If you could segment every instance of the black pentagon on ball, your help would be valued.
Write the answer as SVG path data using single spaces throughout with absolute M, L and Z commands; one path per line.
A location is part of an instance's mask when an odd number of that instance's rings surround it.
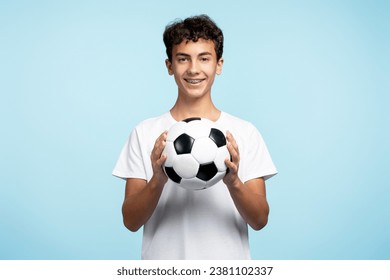
M 188 118 L 181 121 L 188 123 L 192 121 L 199 120 L 201 120 L 201 118 L 197 117 L 190 117 L 192 118 Z
M 195 140 L 195 139 L 190 136 L 189 135 L 184 133 L 185 134 L 181 134 L 179 137 L 178 136 L 174 142 L 174 146 L 175 150 L 178 155 L 183 154 L 187 154 L 191 153 L 192 147 Z
M 215 128 L 211 128 L 211 129 L 210 133 L 209 138 L 213 140 L 217 146 L 217 147 L 221 147 L 225 145 L 226 145 L 226 139 L 224 135 L 220 130 Z
M 174 182 L 179 184 L 180 183 L 182 178 L 174 171 L 173 167 L 165 167 L 165 171 L 168 177 Z
M 214 162 L 206 164 L 201 164 L 199 168 L 198 172 L 196 176 L 198 178 L 205 181 L 209 181 L 211 179 L 217 174 L 218 170 Z

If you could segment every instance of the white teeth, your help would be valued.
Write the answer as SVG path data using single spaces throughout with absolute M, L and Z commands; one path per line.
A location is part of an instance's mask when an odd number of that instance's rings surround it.
M 202 80 L 200 79 L 186 79 L 187 82 L 192 84 L 196 84 L 202 82 Z

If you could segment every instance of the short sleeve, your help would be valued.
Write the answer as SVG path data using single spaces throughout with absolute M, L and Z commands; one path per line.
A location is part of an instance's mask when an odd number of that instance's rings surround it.
M 255 178 L 263 178 L 266 180 L 277 174 L 277 170 L 272 160 L 266 145 L 259 131 L 254 127 L 252 127 L 252 130 L 248 137 L 244 152 L 245 154 L 242 160 L 245 160 L 245 169 L 243 173 L 243 178 L 242 178 L 244 182 Z
M 131 133 L 128 139 L 122 149 L 119 157 L 112 174 L 117 177 L 124 179 L 131 178 L 137 178 L 146 179 L 146 171 L 144 165 L 140 143 L 139 135 L 135 128 Z

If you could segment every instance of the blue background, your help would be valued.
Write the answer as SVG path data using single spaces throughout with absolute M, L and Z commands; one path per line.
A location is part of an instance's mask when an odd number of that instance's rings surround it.
M 258 259 L 390 259 L 390 221 L 389 156 L 390 6 L 388 1 L 158 1 L 13 1 L 1 0 L 0 5 L 0 120 L 1 124 L 0 153 L 0 259 L 139 259 L 142 232 L 131 233 L 122 226 L 121 207 L 124 191 L 124 182 L 110 175 L 124 142 L 133 127 L 143 119 L 163 113 L 170 109 L 176 99 L 176 85 L 165 69 L 165 51 L 162 41 L 162 33 L 166 24 L 175 19 L 205 13 L 209 14 L 225 32 L 224 73 L 216 79 L 213 91 L 214 101 L 220 109 L 253 122 L 263 135 L 280 174 L 266 183 L 271 211 L 268 227 L 259 232 L 250 232 L 252 257 Z

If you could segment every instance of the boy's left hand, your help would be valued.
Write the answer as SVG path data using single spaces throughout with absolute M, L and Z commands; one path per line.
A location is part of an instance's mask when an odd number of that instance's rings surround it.
M 238 176 L 240 157 L 238 146 L 233 136 L 230 132 L 227 132 L 226 138 L 228 142 L 227 147 L 230 154 L 231 158 L 225 160 L 225 164 L 229 168 L 229 172 L 224 176 L 223 181 L 227 186 L 236 207 L 244 220 L 255 230 L 259 230 L 267 224 L 268 219 L 269 207 L 266 198 L 266 194 L 264 178 L 256 178 L 249 180 L 244 183 L 241 180 Z
M 228 144 L 227 142 L 227 147 L 230 154 L 230 159 L 225 159 L 225 163 L 228 169 L 228 173 L 224 176 L 223 181 L 228 187 L 234 186 L 239 187 L 242 183 L 238 176 L 239 165 L 240 159 L 239 149 L 237 144 L 232 134 L 228 131 L 227 130 L 226 137 Z

